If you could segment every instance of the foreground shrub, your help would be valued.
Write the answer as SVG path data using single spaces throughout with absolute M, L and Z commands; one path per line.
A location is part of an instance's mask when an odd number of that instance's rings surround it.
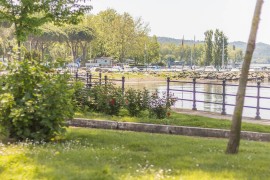
M 159 118 L 157 119 L 162 119 L 166 117 L 166 116 L 170 116 L 170 111 L 172 104 L 173 106 L 176 100 L 170 95 L 171 96 L 167 97 L 166 93 L 163 93 L 161 97 L 159 96 L 158 91 L 156 91 L 151 95 L 148 108 L 150 117 Z
M 3 78 L 4 85 L 1 91 L 0 98 L 0 125 L 9 133 L 9 137 L 19 139 L 48 140 L 57 135 L 65 131 L 65 120 L 73 116 L 73 105 L 72 100 L 73 90 L 68 84 L 68 75 L 50 74 L 45 66 L 43 66 L 35 60 L 29 59 L 31 60 L 24 60 L 13 65 L 10 69 L 8 75 Z
M 103 112 L 109 115 L 118 115 L 121 108 L 122 108 L 123 104 L 122 88 L 116 87 L 111 84 L 106 84 L 108 85 L 98 85 L 92 88 L 90 92 L 91 92 L 90 95 L 89 100 L 92 104 L 93 110 L 100 112 Z
M 83 82 L 77 81 L 76 83 L 75 81 L 73 88 L 74 86 L 74 97 L 73 97 L 75 105 L 76 111 L 86 111 L 90 109 L 93 109 L 93 103 L 89 100 L 90 98 L 90 89 L 86 87 L 85 86 Z
M 139 112 L 146 110 L 148 107 L 149 102 L 150 98 L 150 96 L 149 91 L 145 89 L 143 90 L 135 90 L 131 88 L 125 92 L 125 107 L 128 111 L 131 116 L 137 116 L 141 113 Z

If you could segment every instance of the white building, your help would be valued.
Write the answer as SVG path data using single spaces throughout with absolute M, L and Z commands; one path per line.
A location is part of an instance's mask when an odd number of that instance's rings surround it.
M 89 63 L 86 63 L 86 67 L 88 68 L 95 67 L 112 67 L 113 63 L 113 59 L 109 57 L 99 57 L 101 58 L 97 58 L 93 60 L 90 60 Z

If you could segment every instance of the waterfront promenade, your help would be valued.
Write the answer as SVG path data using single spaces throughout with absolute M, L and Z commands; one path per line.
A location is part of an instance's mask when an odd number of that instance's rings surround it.
M 232 120 L 232 115 L 222 115 L 219 113 L 206 111 L 202 111 L 198 110 L 196 111 L 188 109 L 177 108 L 173 108 L 174 111 L 179 113 L 193 115 L 202 116 L 212 118 L 223 120 Z M 254 118 L 248 117 L 243 117 L 242 120 L 244 122 L 258 124 L 265 125 L 269 125 L 270 127 L 270 119 L 266 119 L 256 120 Z

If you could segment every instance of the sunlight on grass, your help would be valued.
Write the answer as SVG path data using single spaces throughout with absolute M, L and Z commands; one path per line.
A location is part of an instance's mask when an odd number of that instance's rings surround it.
M 100 113 L 94 112 L 76 113 L 75 117 L 82 118 L 97 120 L 109 120 L 121 122 L 130 122 L 145 123 L 156 124 L 173 125 L 184 126 L 197 127 L 208 128 L 225 129 L 229 130 L 231 126 L 231 121 L 229 120 L 219 119 L 215 119 L 206 117 L 198 116 L 183 114 L 172 112 L 170 117 L 166 117 L 165 119 L 161 119 L 149 118 L 148 114 L 147 112 L 143 112 L 137 117 L 130 117 L 127 111 L 127 110 L 122 109 L 120 112 L 119 116 L 111 116 Z M 266 125 L 261 125 L 243 122 L 242 125 L 242 130 L 245 131 L 261 132 L 270 133 L 270 126 Z
M 19 146 L 15 145 L 11 145 L 5 146 L 2 144 L 0 144 L 0 156 L 1 154 L 0 175 L 1 179 L 11 179 L 25 179 L 29 178 L 32 179 L 33 177 L 33 171 L 34 173 L 36 167 L 35 166 L 32 160 L 33 159 L 30 159 L 26 156 L 25 155 L 29 150 L 26 146 L 22 145 Z
M 65 139 L 49 143 L 34 143 L 32 142 L 7 145 L 1 145 L 0 150 L 0 179 L 245 179 L 249 178 L 254 179 L 264 179 L 270 176 L 268 164 L 270 160 L 268 153 L 270 147 L 270 143 L 242 141 L 239 154 L 233 156 L 224 154 L 227 140 L 221 139 L 187 137 L 181 136 L 139 133 L 120 131 L 103 130 L 74 128 L 70 128 Z

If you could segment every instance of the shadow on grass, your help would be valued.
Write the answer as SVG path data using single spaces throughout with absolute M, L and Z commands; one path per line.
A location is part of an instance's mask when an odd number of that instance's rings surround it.
M 224 152 L 227 140 L 221 139 L 214 139 L 187 137 L 179 136 L 140 133 L 104 130 L 74 128 L 69 130 L 66 140 L 60 143 L 53 143 L 35 147 L 25 155 L 27 156 L 35 166 L 34 179 L 42 179 L 44 178 L 57 179 L 135 179 L 176 178 L 209 179 L 217 178 L 222 179 L 228 178 L 231 179 L 263 179 L 270 176 L 268 163 L 270 158 L 267 154 L 270 145 L 266 143 L 242 141 L 241 150 L 240 155 L 231 156 L 225 155 Z

